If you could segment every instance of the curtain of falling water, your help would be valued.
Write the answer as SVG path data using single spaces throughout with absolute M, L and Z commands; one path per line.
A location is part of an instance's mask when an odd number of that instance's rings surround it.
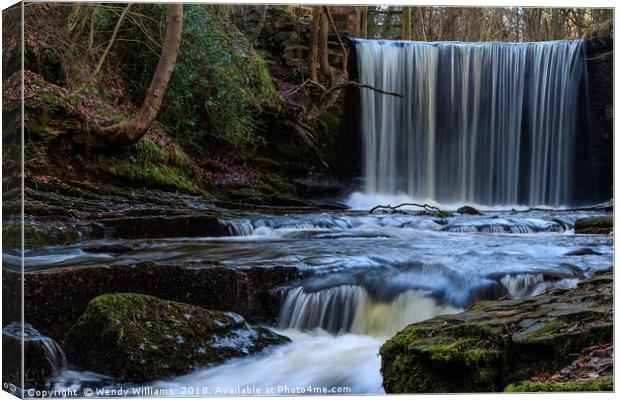
M 511 43 L 483 43 L 388 41 L 356 40 L 360 81 L 377 88 L 403 94 L 403 99 L 366 89 L 361 93 L 366 191 L 370 194 L 392 194 L 405 193 L 414 198 L 436 200 L 444 202 L 473 202 L 492 205 L 499 204 L 561 205 L 571 202 L 570 182 L 573 170 L 579 92 L 585 73 L 584 46 L 582 41 L 558 41 L 517 44 Z

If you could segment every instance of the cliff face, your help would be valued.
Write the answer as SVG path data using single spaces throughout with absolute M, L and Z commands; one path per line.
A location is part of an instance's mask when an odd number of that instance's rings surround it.
M 613 172 L 613 34 L 612 25 L 594 30 L 586 39 L 586 51 L 588 76 L 586 82 L 587 92 L 583 98 L 582 103 L 584 111 L 580 120 L 580 134 L 578 140 L 577 147 L 578 166 L 575 172 L 577 186 L 584 195 L 590 197 L 596 197 L 600 202 L 612 198 Z

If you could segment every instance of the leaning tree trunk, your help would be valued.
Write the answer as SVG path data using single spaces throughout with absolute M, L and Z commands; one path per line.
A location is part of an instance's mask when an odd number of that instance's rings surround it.
M 136 143 L 147 131 L 157 116 L 163 100 L 166 88 L 169 82 L 174 69 L 181 40 L 183 12 L 183 5 L 176 3 L 169 5 L 168 13 L 168 21 L 164 43 L 158 64 L 142 106 L 140 110 L 131 118 L 123 122 L 107 126 L 93 125 L 87 125 L 86 132 L 88 137 L 87 144 L 94 146 L 122 146 Z

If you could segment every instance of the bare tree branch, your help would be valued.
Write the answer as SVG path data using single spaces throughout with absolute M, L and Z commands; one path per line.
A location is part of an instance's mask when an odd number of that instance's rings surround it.
M 410 206 L 422 208 L 427 211 L 440 212 L 444 212 L 437 207 L 426 204 L 408 203 L 403 203 L 395 206 L 387 205 L 378 205 L 372 208 L 368 213 L 372 213 L 377 210 L 381 209 L 390 210 L 391 212 L 396 211 L 400 208 L 407 206 Z
M 366 84 L 362 84 L 358 82 L 354 81 L 347 81 L 347 82 L 335 85 L 326 90 L 324 94 L 322 95 L 321 99 L 325 98 L 326 96 L 335 91 L 344 89 L 351 86 L 360 88 L 372 90 L 378 93 L 403 98 L 404 96 L 403 94 L 392 92 L 386 91 Z

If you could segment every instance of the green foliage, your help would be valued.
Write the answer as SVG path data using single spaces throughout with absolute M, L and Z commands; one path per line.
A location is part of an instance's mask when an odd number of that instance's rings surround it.
M 185 5 L 184 11 L 183 31 L 181 45 L 172 79 L 168 86 L 158 119 L 169 127 L 172 133 L 180 139 L 198 145 L 208 136 L 215 137 L 237 147 L 242 147 L 260 143 L 258 115 L 262 109 L 275 105 L 278 98 L 266 68 L 264 59 L 253 49 L 248 40 L 225 16 L 215 13 L 212 7 L 205 5 Z M 136 81 L 136 76 L 140 76 L 141 86 L 128 90 L 137 103 L 145 93 L 158 60 L 147 47 L 135 42 L 122 42 L 116 49 L 118 57 L 127 61 L 123 71 L 128 81 Z M 161 5 L 145 5 L 139 12 L 152 15 L 155 20 L 165 20 L 166 7 Z M 151 35 L 164 38 L 165 24 L 160 23 L 149 28 L 156 30 Z
M 259 143 L 255 118 L 260 109 L 274 100 L 275 92 L 266 70 L 264 61 L 252 48 L 245 37 L 224 17 L 211 12 L 209 7 L 202 5 L 190 5 L 185 8 L 182 44 L 174 75 L 167 91 L 161 115 L 169 126 L 173 126 L 177 132 L 190 135 L 192 140 L 201 140 L 207 132 L 217 136 L 236 146 Z

